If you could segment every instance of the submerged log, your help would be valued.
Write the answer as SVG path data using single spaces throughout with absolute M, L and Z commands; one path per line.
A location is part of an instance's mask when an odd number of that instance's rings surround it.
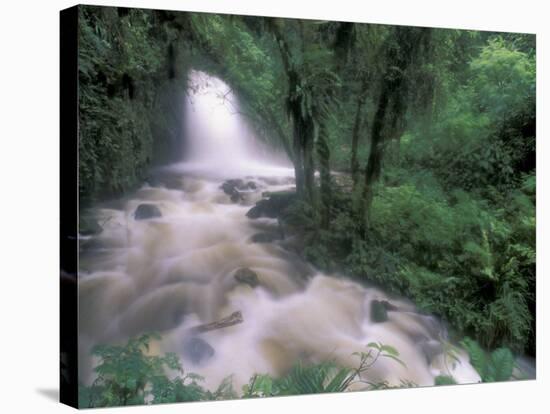
M 226 317 L 221 319 L 217 321 L 205 324 L 198 325 L 194 327 L 190 328 L 189 333 L 197 334 L 228 327 L 244 322 L 241 311 L 237 311 Z

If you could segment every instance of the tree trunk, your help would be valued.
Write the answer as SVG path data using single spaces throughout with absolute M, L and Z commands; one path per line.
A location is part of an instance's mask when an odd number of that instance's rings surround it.
M 313 124 L 307 115 L 305 117 L 301 110 L 303 96 L 299 93 L 297 93 L 300 77 L 293 60 L 289 45 L 275 22 L 270 19 L 267 26 L 275 36 L 288 81 L 287 111 L 292 123 L 294 162 L 296 185 L 297 194 L 301 197 L 305 196 L 309 199 L 311 187 L 310 188 L 313 166 L 312 159 L 308 155 L 308 150 L 310 146 L 309 141 L 313 139 L 311 128 Z
M 406 71 L 418 54 L 421 42 L 429 42 L 430 30 L 398 26 L 395 30 L 397 45 L 390 45 L 387 50 L 386 72 L 383 77 L 377 110 L 374 117 L 371 135 L 370 151 L 365 173 L 365 184 L 363 196 L 363 220 L 362 224 L 365 237 L 369 226 L 370 211 L 372 203 L 374 187 L 380 177 L 384 147 L 385 137 L 396 139 L 402 134 L 405 126 L 404 118 L 407 108 L 407 94 Z
M 329 147 L 325 127 L 320 127 L 319 136 L 317 142 L 317 152 L 319 159 L 320 181 L 320 224 L 322 229 L 328 230 L 330 226 L 331 186 L 330 163 L 330 149 Z
M 354 191 L 359 181 L 359 164 L 357 151 L 358 147 L 359 137 L 360 132 L 363 121 L 362 111 L 365 100 L 365 95 L 367 82 L 365 77 L 363 79 L 357 102 L 355 117 L 352 133 L 351 158 L 351 172 L 353 183 Z
M 383 153 L 383 135 L 382 135 L 386 113 L 390 96 L 390 86 L 388 82 L 384 81 L 378 103 L 378 107 L 374 117 L 371 136 L 369 156 L 365 172 L 365 176 L 363 198 L 363 210 L 364 216 L 363 223 L 363 230 L 366 231 L 369 225 L 370 208 L 373 196 L 373 188 L 380 176 Z

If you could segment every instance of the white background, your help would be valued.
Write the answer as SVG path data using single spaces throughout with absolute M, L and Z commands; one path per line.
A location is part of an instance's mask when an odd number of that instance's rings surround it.
M 68 412 L 73 409 L 58 404 L 58 267 L 59 187 L 58 88 L 59 84 L 58 45 L 58 11 L 75 3 L 61 0 L 33 1 L 3 0 L 0 15 L 0 92 L 1 96 L 0 141 L 0 307 L 0 411 L 8 413 L 26 412 L 35 413 Z M 549 50 L 548 11 L 544 9 L 545 1 L 501 1 L 345 0 L 319 1 L 255 0 L 146 0 L 114 1 L 89 3 L 197 11 L 208 11 L 430 26 L 528 32 L 537 33 L 538 84 L 537 115 L 538 212 L 548 211 L 548 193 L 545 181 L 548 177 L 548 147 L 543 130 L 549 95 L 547 78 Z M 116 412 L 157 413 L 217 413 L 234 410 L 240 413 L 311 412 L 333 413 L 348 412 L 392 413 L 397 412 L 455 413 L 488 411 L 497 413 L 548 412 L 550 387 L 548 360 L 545 356 L 548 336 L 542 325 L 548 317 L 544 299 L 549 300 L 548 284 L 543 284 L 548 265 L 548 216 L 537 214 L 538 258 L 538 341 L 538 380 L 530 382 L 430 388 L 335 395 L 292 397 L 258 400 L 181 404 L 152 407 L 120 408 Z

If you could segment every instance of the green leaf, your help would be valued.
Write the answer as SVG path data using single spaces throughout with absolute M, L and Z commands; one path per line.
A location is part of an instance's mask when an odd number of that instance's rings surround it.
M 492 371 L 495 381 L 505 381 L 510 379 L 512 375 L 515 362 L 514 357 L 511 351 L 507 348 L 498 348 L 492 352 L 491 357 L 492 367 Z
M 386 353 L 395 357 L 399 356 L 399 352 L 393 347 L 389 345 L 382 345 L 380 348 L 381 351 Z

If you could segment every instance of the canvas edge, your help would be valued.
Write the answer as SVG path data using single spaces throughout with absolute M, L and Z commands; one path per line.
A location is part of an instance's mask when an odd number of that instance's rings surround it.
M 78 288 L 77 284 L 78 260 L 78 5 L 60 11 L 60 45 L 60 184 L 60 342 L 60 402 L 78 409 Z

